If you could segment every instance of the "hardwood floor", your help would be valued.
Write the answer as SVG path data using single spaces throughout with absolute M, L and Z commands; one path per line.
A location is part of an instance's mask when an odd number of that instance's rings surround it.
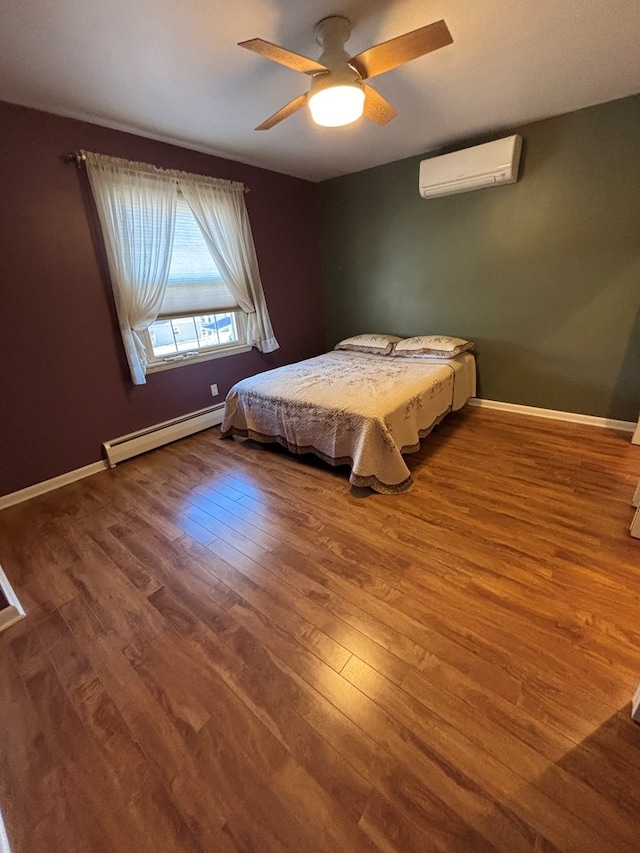
M 0 801 L 13 853 L 188 851 L 504 851 L 508 853 L 621 853 L 640 850 L 640 727 L 630 720 L 630 698 L 640 678 L 640 541 L 630 538 L 631 500 L 640 475 L 640 450 L 620 433 L 475 409 L 451 415 L 409 461 L 417 482 L 411 494 L 389 497 L 351 490 L 345 473 L 249 443 L 221 442 L 213 429 L 0 513 L 0 561 L 29 614 L 0 637 Z

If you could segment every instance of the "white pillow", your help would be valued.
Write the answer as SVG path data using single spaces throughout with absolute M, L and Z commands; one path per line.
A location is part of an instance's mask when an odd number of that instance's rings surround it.
M 382 334 L 361 334 L 340 341 L 334 348 L 336 350 L 346 350 L 376 354 L 383 355 L 387 355 L 391 354 L 395 344 L 403 339 L 397 336 Z
M 415 357 L 450 358 L 474 348 L 474 343 L 456 337 L 437 335 L 429 335 L 425 336 L 417 336 L 405 339 L 396 344 L 393 351 L 393 356 Z

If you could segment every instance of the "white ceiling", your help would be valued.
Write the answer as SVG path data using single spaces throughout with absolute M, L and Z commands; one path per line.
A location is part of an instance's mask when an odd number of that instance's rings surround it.
M 56 0 L 2 0 L 0 11 L 0 99 L 165 140 L 316 181 L 389 162 L 473 137 L 640 92 L 640 0 L 321 0 Z M 362 119 L 348 128 L 326 129 L 313 125 L 306 108 L 268 132 L 254 132 L 254 126 L 308 88 L 308 78 L 235 46 L 237 42 L 258 36 L 314 58 L 320 54 L 312 30 L 315 22 L 332 13 L 349 17 L 354 30 L 346 48 L 352 53 L 444 17 L 454 38 L 453 44 L 374 79 L 371 84 L 397 108 L 399 117 L 383 128 Z

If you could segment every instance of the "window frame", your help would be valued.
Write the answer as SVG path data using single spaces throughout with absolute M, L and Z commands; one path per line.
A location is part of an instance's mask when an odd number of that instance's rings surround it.
M 234 314 L 239 341 L 233 343 L 217 344 L 191 351 L 165 356 L 155 356 L 149 328 L 138 332 L 147 352 L 147 359 L 146 374 L 158 372 L 186 365 L 230 356 L 250 351 L 252 347 L 247 342 L 247 329 L 246 316 L 241 310 L 224 312 Z M 200 314 L 184 315 L 180 319 L 184 318 L 204 316 Z

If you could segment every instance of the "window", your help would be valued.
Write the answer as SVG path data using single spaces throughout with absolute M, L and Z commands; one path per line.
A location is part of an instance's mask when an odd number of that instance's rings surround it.
M 171 366 L 189 359 L 210 358 L 255 348 L 265 353 L 278 349 L 264 296 L 244 195 L 245 187 L 240 183 L 156 167 L 89 152 L 82 152 L 102 229 L 124 349 L 134 385 L 143 385 L 147 371 Z
M 242 315 L 235 312 L 221 313 L 180 317 L 155 321 L 143 335 L 149 356 L 149 369 L 168 366 L 173 362 L 214 355 L 217 350 L 221 356 L 230 354 L 229 350 L 246 349 Z
M 188 360 L 228 354 L 232 351 L 248 349 L 245 338 L 245 325 L 239 308 L 223 281 L 210 253 L 200 229 L 184 198 L 179 193 L 177 202 L 174 239 L 166 293 L 158 317 L 143 335 L 150 371 Z

